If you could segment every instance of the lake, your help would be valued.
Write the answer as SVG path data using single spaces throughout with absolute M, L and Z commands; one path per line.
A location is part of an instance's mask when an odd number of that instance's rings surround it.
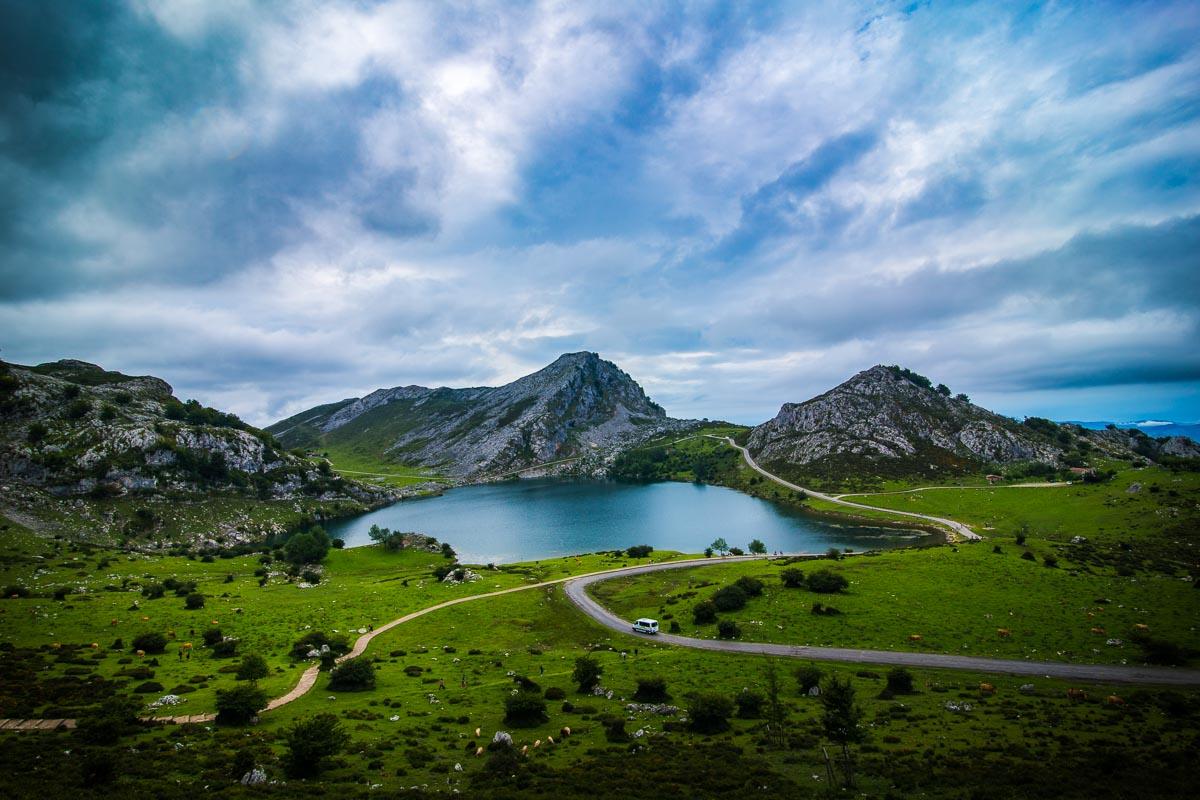
M 506 563 L 625 548 L 640 543 L 662 549 L 698 553 L 718 537 L 743 550 L 754 537 L 764 541 L 769 552 L 824 553 L 828 548 L 879 549 L 940 541 L 940 536 L 919 531 L 836 523 L 722 487 L 676 482 L 639 484 L 592 480 L 534 479 L 455 488 L 438 497 L 406 500 L 355 518 L 334 521 L 325 526 L 331 537 L 344 539 L 348 547 L 369 544 L 368 529 L 374 524 L 400 531 L 417 531 L 451 544 L 465 563 Z

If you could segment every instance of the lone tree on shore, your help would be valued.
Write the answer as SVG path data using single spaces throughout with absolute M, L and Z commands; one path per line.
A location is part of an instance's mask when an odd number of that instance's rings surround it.
M 724 555 L 728 553 L 730 549 L 730 547 L 724 537 L 718 537 L 710 546 L 711 549 Z

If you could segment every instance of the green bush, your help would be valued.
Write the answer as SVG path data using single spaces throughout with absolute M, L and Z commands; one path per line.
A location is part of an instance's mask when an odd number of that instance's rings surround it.
M 823 676 L 822 670 L 814 665 L 805 665 L 797 668 L 794 673 L 801 693 L 806 694 L 813 688 L 819 686 Z
M 906 669 L 902 667 L 894 667 L 887 674 L 886 681 L 887 689 L 896 694 L 902 694 L 913 692 L 914 682 L 912 674 Z
M 227 690 L 216 690 L 216 705 L 217 709 L 216 722 L 223 725 L 241 725 L 248 724 L 268 703 L 267 694 L 253 685 L 239 685 Z
M 818 593 L 840 593 L 850 586 L 848 580 L 842 575 L 823 568 L 808 576 L 807 585 L 809 590 Z
M 371 662 L 365 658 L 353 658 L 341 663 L 332 669 L 330 675 L 329 689 L 341 691 L 360 691 L 374 689 L 376 684 L 375 670 Z
M 241 680 L 255 682 L 268 676 L 269 672 L 267 663 L 260 655 L 254 654 L 249 654 L 244 656 L 238 668 L 236 675 L 237 680 Z
M 515 727 L 536 727 L 549 719 L 546 709 L 545 699 L 536 691 L 520 690 L 513 694 L 506 695 L 504 703 L 505 707 L 504 723 Z
M 780 574 L 781 581 L 786 588 L 800 588 L 804 586 L 805 580 L 805 576 L 802 570 L 795 568 L 789 568 L 783 570 Z
M 717 629 L 719 638 L 728 639 L 740 638 L 742 631 L 738 625 L 732 619 L 723 619 L 718 622 Z
M 205 603 L 205 597 L 202 593 L 196 592 L 192 592 L 186 596 L 185 603 L 185 608 L 189 610 L 198 610 L 204 607 Z
M 547 687 L 544 692 L 544 697 L 548 700 L 563 700 L 566 696 L 566 691 L 559 687 Z
M 227 658 L 236 655 L 238 640 L 234 638 L 225 638 L 212 646 L 212 653 L 214 657 L 221 658 Z
M 737 717 L 745 719 L 755 719 L 760 717 L 765 701 L 764 695 L 744 687 L 733 699 L 737 708 Z
M 167 640 L 166 636 L 158 632 L 148 632 L 139 635 L 132 640 L 131 648 L 134 652 L 140 650 L 146 653 L 155 654 L 164 652 L 167 644 Z
M 727 696 L 712 692 L 697 692 L 688 697 L 688 715 L 690 729 L 700 733 L 709 734 L 722 732 L 729 728 L 729 718 L 734 710 L 734 703 Z
M 626 552 L 629 558 L 643 558 L 647 557 L 652 553 L 654 548 L 652 546 L 643 544 L 644 545 L 636 545 L 627 549 Z
M 747 601 L 747 595 L 738 585 L 734 584 L 729 586 L 723 587 L 715 592 L 711 597 L 711 601 L 715 606 L 718 611 L 731 611 L 738 610 L 744 607 Z
M 665 679 L 661 677 L 646 677 L 637 679 L 637 688 L 632 699 L 641 702 L 661 703 L 670 699 L 667 689 L 667 684 Z
M 748 576 L 743 576 L 735 581 L 734 585 L 740 589 L 748 597 L 753 597 L 760 596 L 763 592 L 764 586 L 761 580 Z
M 135 702 L 125 697 L 112 697 L 105 700 L 96 711 L 81 716 L 78 721 L 75 736 L 90 744 L 103 745 L 116 744 L 120 737 L 136 730 L 139 723 L 140 706 Z
M 211 647 L 225 639 L 224 635 L 219 627 L 205 629 L 202 635 L 202 640 L 205 646 Z
M 698 603 L 693 607 L 693 619 L 694 623 L 699 625 L 706 624 L 710 624 L 716 621 L 717 617 L 717 606 L 710 600 L 706 600 Z

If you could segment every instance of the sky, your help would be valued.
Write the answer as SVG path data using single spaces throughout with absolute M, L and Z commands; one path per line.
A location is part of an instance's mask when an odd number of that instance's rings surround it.
M 127 373 L 159 375 L 188 397 L 264 425 L 314 405 L 397 385 L 497 385 L 542 367 L 564 351 L 593 350 L 623 367 L 672 415 L 757 423 L 877 363 L 906 365 L 1001 413 L 1068 419 L 1200 419 L 1200 2 L 1060 2 L 528 3 L 193 0 L 0 1 L 0 358 L 22 364 L 76 357 Z

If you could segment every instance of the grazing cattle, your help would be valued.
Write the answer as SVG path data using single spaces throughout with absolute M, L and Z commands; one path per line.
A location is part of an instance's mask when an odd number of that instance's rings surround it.
M 149 621 L 151 617 L 143 615 L 141 618 L 142 622 Z
M 1083 689 L 1069 688 L 1066 693 L 1069 700 L 1074 701 L 1083 701 L 1087 699 L 1087 694 Z
M 1120 697 L 1115 695 L 1111 695 L 1106 698 L 1106 704 L 1114 706 L 1121 706 L 1125 705 L 1125 701 Z
M 534 745 L 533 745 L 535 749 L 540 747 L 542 743 L 542 739 L 537 739 L 539 740 L 535 740 Z
M 1145 632 L 1150 630 L 1149 625 L 1142 623 L 1138 623 L 1133 626 L 1134 631 Z
M 1091 633 L 1098 635 L 1104 635 L 1106 632 L 1104 628 L 1096 626 L 1091 628 Z
M 526 755 L 529 749 L 528 745 L 524 745 L 521 750 L 521 755 Z
M 923 641 L 923 636 L 919 634 L 912 634 L 908 636 L 908 640 L 914 642 L 918 642 Z
M 99 644 L 95 642 L 94 642 L 89 645 L 93 649 L 97 649 L 99 648 Z
M 571 730 L 569 726 L 563 726 L 560 731 L 561 738 L 568 738 L 571 734 Z
M 140 649 L 136 651 L 136 656 L 140 658 L 143 658 L 146 654 L 144 650 Z
M 979 686 L 980 693 L 990 695 L 995 694 L 996 690 L 995 686 L 989 683 L 981 683 Z
M 481 728 L 477 727 L 475 730 L 475 737 L 478 737 L 477 738 L 481 736 Z
M 114 618 L 110 620 L 110 624 L 111 626 L 115 626 L 119 624 L 119 620 L 115 618 Z
M 999 637 L 1003 638 L 1007 638 L 1011 637 L 1011 630 L 1006 628 L 998 628 L 996 632 Z
M 553 744 L 555 743 L 551 735 L 547 735 L 547 744 Z
M 475 753 L 476 757 L 482 756 L 485 750 L 485 748 L 481 746 L 479 746 L 478 748 L 477 746 Z

